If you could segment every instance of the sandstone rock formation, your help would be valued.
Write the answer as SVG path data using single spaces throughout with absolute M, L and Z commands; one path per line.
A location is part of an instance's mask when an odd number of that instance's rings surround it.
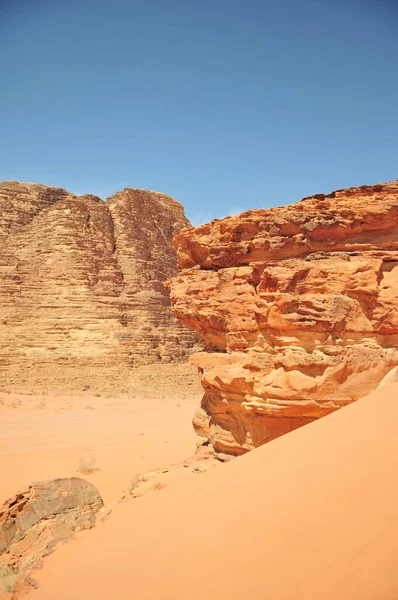
M 19 576 L 23 579 L 25 569 L 39 565 L 43 557 L 50 552 L 56 544 L 71 537 L 74 531 L 90 528 L 95 524 L 97 511 L 104 505 L 102 499 L 97 489 L 91 484 L 83 479 L 72 477 L 73 478 L 57 479 L 35 483 L 20 492 L 0 506 L 0 570 L 8 569 L 11 574 L 15 573 L 13 580 L 17 580 Z
M 143 190 L 127 189 L 114 195 L 105 202 L 93 195 L 76 196 L 63 189 L 29 183 L 3 182 L 0 186 L 0 365 L 7 374 L 16 369 L 37 371 L 42 365 L 51 369 L 54 365 L 102 368 L 143 363 L 178 360 L 190 353 L 196 336 L 179 324 L 170 311 L 168 292 L 162 283 L 177 272 L 175 253 L 171 246 L 173 231 L 189 224 L 179 203 L 170 197 L 160 193 Z
M 200 333 L 207 349 L 192 358 L 199 368 L 205 393 L 201 406 L 194 419 L 194 425 L 199 434 L 209 439 L 217 451 L 238 455 L 368 394 L 398 362 L 398 182 L 340 190 L 327 195 L 319 194 L 292 205 L 268 210 L 254 210 L 195 228 L 186 228 L 176 233 L 174 242 L 182 272 L 170 282 L 175 313 L 181 322 Z

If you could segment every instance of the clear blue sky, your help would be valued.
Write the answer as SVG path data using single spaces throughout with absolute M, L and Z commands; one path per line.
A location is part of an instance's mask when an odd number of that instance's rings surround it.
M 289 203 L 307 195 L 353 185 L 398 179 L 398 0 L 0 0 L 0 180 L 11 179 L 57 185 L 78 193 L 93 193 L 103 197 L 125 187 L 138 187 L 164 191 L 182 202 L 195 224 L 243 210 Z

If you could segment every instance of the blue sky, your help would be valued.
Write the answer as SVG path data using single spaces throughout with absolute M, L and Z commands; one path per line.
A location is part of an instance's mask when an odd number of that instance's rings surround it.
M 398 3 L 391 0 L 200 0 L 2 0 L 0 7 L 0 178 L 44 183 L 64 187 L 76 193 L 93 193 L 103 197 L 127 186 L 165 191 L 183 203 L 188 216 L 195 224 L 251 208 L 286 204 L 307 195 L 349 186 L 398 179 Z

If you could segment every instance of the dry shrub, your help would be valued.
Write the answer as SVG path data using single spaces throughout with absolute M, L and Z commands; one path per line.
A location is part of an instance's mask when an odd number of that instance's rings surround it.
M 80 472 L 84 474 L 90 474 L 96 471 L 97 470 L 96 465 L 96 457 L 93 455 L 86 455 L 79 457 L 76 467 L 78 472 Z
M 11 593 L 15 590 L 16 586 L 18 580 L 22 574 L 22 570 L 13 568 L 9 566 L 4 567 L 0 568 L 0 591 L 6 594 Z

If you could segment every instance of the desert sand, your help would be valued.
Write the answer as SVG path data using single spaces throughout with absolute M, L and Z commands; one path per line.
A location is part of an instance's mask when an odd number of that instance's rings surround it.
M 35 481 L 60 477 L 78 476 L 85 477 L 99 489 L 105 503 L 110 502 L 128 487 L 134 475 L 177 462 L 184 459 L 195 451 L 197 438 L 192 428 L 191 419 L 201 395 L 196 369 L 188 365 L 158 365 L 131 369 L 130 378 L 124 381 L 125 392 L 110 393 L 104 390 L 104 382 L 97 378 L 97 388 L 66 393 L 62 387 L 38 390 L 8 386 L 0 392 L 0 412 L 2 427 L 0 442 L 0 504 L 19 490 Z M 88 475 L 78 473 L 77 468 L 80 457 L 94 457 L 95 471 Z
M 395 600 L 398 596 L 398 578 L 396 567 L 398 548 L 398 439 L 396 434 L 398 385 L 393 384 L 340 410 L 277 439 L 214 470 L 177 482 L 156 493 L 123 502 L 117 506 L 111 517 L 93 530 L 77 534 L 76 539 L 58 549 L 35 576 L 41 586 L 29 594 L 29 600 L 106 600 L 227 599 L 260 598 L 276 600 L 306 599 Z

